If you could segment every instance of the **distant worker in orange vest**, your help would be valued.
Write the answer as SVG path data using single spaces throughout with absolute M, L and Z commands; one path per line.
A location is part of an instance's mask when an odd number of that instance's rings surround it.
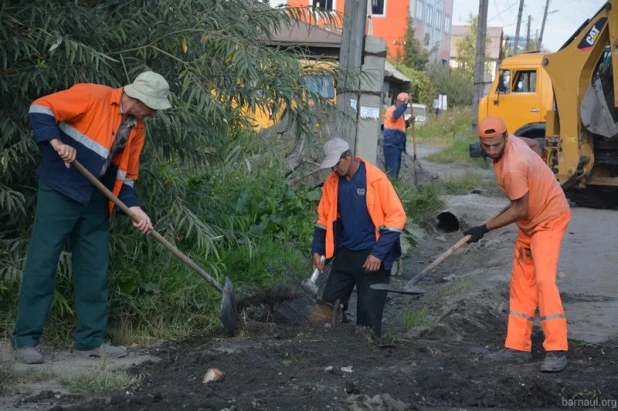
M 406 151 L 407 135 L 407 128 L 414 119 L 412 116 L 409 120 L 405 120 L 405 113 L 411 100 L 411 96 L 407 93 L 403 92 L 398 94 L 396 102 L 386 111 L 384 119 L 384 130 L 383 147 L 385 168 L 387 175 L 391 178 L 398 178 L 401 166 L 401 160 L 402 152 Z
M 515 223 L 519 228 L 515 246 L 510 285 L 510 306 L 505 349 L 486 356 L 495 361 L 525 361 L 531 359 L 531 335 L 535 313 L 538 306 L 545 339 L 543 344 L 546 354 L 541 367 L 541 372 L 559 372 L 565 369 L 567 362 L 567 322 L 556 282 L 556 275 L 562 240 L 570 219 L 570 208 L 563 191 L 552 172 L 537 153 L 531 149 L 531 143 L 537 142 L 517 138 L 507 132 L 506 124 L 499 116 L 488 116 L 477 125 L 480 143 L 487 156 L 492 159 L 498 185 L 510 201 L 510 208 L 501 215 L 484 225 L 473 227 L 463 233 L 472 236 L 468 242 L 477 242 L 489 231 Z

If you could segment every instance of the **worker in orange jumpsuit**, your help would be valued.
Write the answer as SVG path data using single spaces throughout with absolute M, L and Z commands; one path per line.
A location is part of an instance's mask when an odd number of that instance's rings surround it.
M 519 228 L 515 246 L 510 285 L 510 307 L 505 349 L 489 355 L 489 359 L 501 361 L 531 360 L 531 335 L 535 313 L 538 305 L 545 339 L 543 344 L 546 354 L 541 367 L 541 372 L 560 372 L 567 366 L 566 353 L 568 349 L 567 334 L 567 323 L 556 281 L 556 275 L 562 239 L 570 219 L 570 208 L 563 191 L 552 172 L 538 155 L 531 148 L 527 140 L 508 134 L 505 122 L 498 116 L 490 116 L 483 119 L 478 126 L 480 143 L 487 156 L 492 159 L 497 184 L 510 201 L 510 208 L 498 217 L 483 225 L 470 228 L 463 233 L 471 236 L 469 242 L 477 242 L 489 231 L 515 223 Z

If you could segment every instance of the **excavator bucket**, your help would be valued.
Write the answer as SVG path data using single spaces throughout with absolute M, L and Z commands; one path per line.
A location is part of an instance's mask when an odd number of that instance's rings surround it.
M 592 84 L 587 90 L 582 100 L 580 114 L 582 122 L 586 129 L 592 133 L 608 138 L 614 138 L 618 133 L 618 129 L 611 114 L 600 77 L 596 76 Z M 612 96 L 607 96 L 613 100 L 613 90 L 609 90 Z

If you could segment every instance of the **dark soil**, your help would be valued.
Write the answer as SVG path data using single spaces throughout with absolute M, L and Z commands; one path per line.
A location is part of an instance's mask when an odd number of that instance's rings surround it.
M 484 354 L 502 348 L 506 330 L 508 299 L 508 283 L 479 287 L 489 274 L 509 270 L 511 233 L 506 232 L 483 243 L 459 251 L 417 284 L 427 292 L 421 296 L 390 294 L 385 308 L 384 337 L 376 340 L 367 329 L 348 324 L 338 324 L 334 327 L 305 324 L 313 300 L 299 289 L 293 292 L 282 289 L 269 293 L 255 293 L 243 300 L 242 324 L 236 337 L 205 336 L 151 351 L 163 361 L 141 365 L 132 371 L 145 377 L 140 387 L 94 395 L 69 396 L 49 391 L 20 401 L 14 407 L 61 410 L 346 410 L 362 411 L 476 409 L 605 409 L 618 408 L 618 341 L 612 340 L 597 345 L 570 340 L 567 369 L 558 375 L 539 372 L 544 355 L 541 330 L 536 325 L 533 332 L 533 353 L 531 361 L 519 364 L 490 362 Z M 402 285 L 461 237 L 461 233 L 441 234 L 442 240 L 427 238 L 422 247 L 411 252 L 404 265 L 404 278 L 396 277 L 392 280 Z M 404 326 L 406 314 L 421 311 L 431 318 L 429 322 Z M 221 380 L 204 384 L 202 379 L 210 367 L 225 372 Z M 564 302 L 595 298 L 591 295 L 562 293 Z M 356 308 L 352 297 L 349 310 Z
M 609 345 L 591 346 L 571 344 L 568 370 L 556 375 L 539 373 L 539 366 L 543 356 L 540 331 L 535 329 L 533 361 L 520 365 L 492 363 L 482 357 L 483 347 L 497 348 L 502 342 L 504 319 L 489 315 L 475 320 L 486 325 L 480 334 L 474 324 L 467 324 L 469 332 L 465 339 L 456 341 L 444 336 L 442 332 L 430 332 L 415 341 L 395 341 L 373 340 L 366 330 L 347 324 L 327 328 L 322 326 L 284 327 L 275 324 L 249 323 L 243 331 L 245 337 L 227 340 L 199 339 L 170 347 L 158 353 L 165 361 L 136 369 L 147 377 L 139 389 L 107 395 L 102 398 L 66 397 L 56 400 L 63 405 L 52 409 L 91 410 L 167 410 L 172 409 L 213 410 L 234 409 L 238 410 L 413 409 L 456 407 L 491 407 L 528 409 L 559 407 L 568 399 L 591 399 L 618 400 L 616 366 L 618 350 Z M 369 398 L 386 394 L 404 403 L 404 408 L 367 408 Z M 202 384 L 202 377 L 211 366 L 226 372 L 221 381 Z M 23 403 L 55 400 L 52 395 L 27 399 Z M 343 372 L 341 367 L 352 367 L 352 372 Z

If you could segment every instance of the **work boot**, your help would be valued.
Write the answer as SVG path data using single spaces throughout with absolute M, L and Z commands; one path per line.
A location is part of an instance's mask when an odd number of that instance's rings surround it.
M 121 358 L 127 356 L 127 351 L 125 347 L 119 346 L 113 346 L 103 343 L 102 345 L 94 349 L 88 350 L 74 350 L 74 353 L 78 356 L 85 358 L 94 357 Z
M 527 361 L 531 360 L 531 353 L 529 352 L 506 348 L 486 355 L 486 359 L 487 358 L 493 361 L 500 362 L 520 362 Z
M 560 372 L 564 370 L 567 365 L 567 361 L 566 352 L 562 351 L 548 351 L 545 356 L 545 358 L 541 366 L 541 372 Z
M 44 361 L 42 354 L 34 347 L 29 346 L 23 347 L 15 349 L 15 357 L 18 362 L 25 364 L 42 364 Z

